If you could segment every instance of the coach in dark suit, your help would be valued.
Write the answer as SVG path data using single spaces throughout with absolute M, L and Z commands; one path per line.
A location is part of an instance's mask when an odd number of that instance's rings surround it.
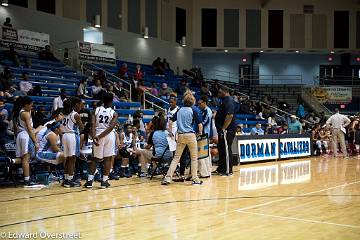
M 232 146 L 235 135 L 236 130 L 235 117 L 235 105 L 234 101 L 230 95 L 228 88 L 224 87 L 220 87 L 218 94 L 222 101 L 222 102 L 216 114 L 215 119 L 215 124 L 218 134 L 218 141 L 219 161 L 219 165 L 215 173 L 222 175 L 232 175 Z

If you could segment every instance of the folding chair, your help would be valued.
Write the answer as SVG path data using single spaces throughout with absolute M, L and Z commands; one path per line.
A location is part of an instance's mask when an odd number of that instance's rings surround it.
M 164 159 L 165 152 L 169 150 L 169 145 L 164 151 L 162 154 L 163 155 L 159 158 L 154 157 L 154 158 L 151 159 L 151 164 L 155 163 L 155 165 L 156 165 L 151 174 L 150 181 L 156 173 L 156 172 L 158 169 L 165 178 L 167 171 L 165 164 L 171 162 L 172 159 Z

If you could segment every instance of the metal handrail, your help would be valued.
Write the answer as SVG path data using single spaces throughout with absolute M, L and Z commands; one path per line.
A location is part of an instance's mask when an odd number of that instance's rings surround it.
M 107 75 L 109 75 L 122 82 L 128 85 L 129 86 L 129 90 L 125 88 L 123 89 L 129 92 L 130 99 L 132 99 L 132 84 L 129 82 L 125 80 L 120 78 L 112 73 L 102 68 L 91 63 L 86 63 L 86 62 L 83 64 L 88 65 L 89 65 L 99 70 L 101 70 Z M 159 108 L 165 112 L 167 110 L 151 101 L 146 99 L 146 96 L 149 96 L 156 99 L 165 104 L 169 104 L 166 101 L 148 92 L 144 91 L 143 107 L 144 109 L 146 108 L 145 103 L 146 102 L 150 103 L 153 106 L 157 106 L 155 107 Z
M 122 79 L 110 72 L 109 72 L 106 70 L 91 63 L 84 62 L 83 64 L 86 66 L 87 65 L 88 65 L 96 69 L 101 70 L 107 75 L 109 75 L 113 77 L 119 81 L 123 83 L 124 83 L 129 86 L 129 89 L 123 88 L 123 89 L 129 93 L 129 98 L 132 99 L 132 84 L 127 81 L 126 81 Z

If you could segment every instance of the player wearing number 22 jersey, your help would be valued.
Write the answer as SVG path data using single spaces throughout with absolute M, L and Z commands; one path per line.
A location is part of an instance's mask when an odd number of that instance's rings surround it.
M 91 131 L 93 138 L 94 142 L 93 147 L 93 155 L 94 159 L 91 163 L 89 167 L 90 169 L 90 173 L 88 177 L 88 180 L 85 185 L 86 188 L 91 188 L 93 183 L 94 175 L 96 168 L 96 161 L 104 161 L 104 167 L 103 178 L 101 184 L 101 188 L 106 188 L 110 186 L 108 182 L 108 177 L 110 172 L 112 159 L 115 155 L 115 149 L 116 137 L 114 129 L 117 123 L 118 115 L 112 108 L 113 99 L 113 95 L 110 93 L 103 95 L 103 101 L 104 105 L 96 108 L 95 112 L 92 115 L 92 127 Z

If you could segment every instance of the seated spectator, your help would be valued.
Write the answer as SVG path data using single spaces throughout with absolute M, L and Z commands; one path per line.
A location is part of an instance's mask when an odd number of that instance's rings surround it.
M 92 97 L 88 96 L 87 85 L 87 80 L 85 79 L 81 79 L 78 86 L 77 91 L 77 96 L 80 98 L 90 98 Z
M 113 96 L 113 101 L 116 102 L 120 102 L 120 100 L 117 96 L 114 91 L 114 86 L 113 84 L 109 84 L 107 87 L 107 92 L 112 94 Z
M 7 27 L 12 28 L 11 19 L 10 17 L 6 17 L 6 19 L 4 23 L 3 24 L 4 27 Z
M 278 129 L 278 133 L 281 134 L 288 134 L 289 133 L 288 130 L 288 125 L 285 121 L 285 123 L 283 123 L 281 127 Z
M 94 99 L 97 100 L 102 100 L 103 91 L 104 93 L 105 91 L 105 90 L 102 85 L 100 80 L 98 78 L 95 82 L 95 85 L 92 86 L 92 94 Z
M 295 115 L 291 115 L 290 117 L 290 121 L 288 125 L 288 133 L 293 134 L 300 134 L 302 133 L 302 129 L 303 129 L 301 124 L 297 119 Z
M 242 124 L 238 124 L 236 127 L 236 130 L 235 135 L 239 136 L 240 135 L 244 135 L 243 129 L 243 125 Z
M 176 87 L 175 91 L 178 95 L 179 96 L 183 96 L 186 91 L 188 90 L 187 83 L 185 79 L 181 79 L 180 82 L 180 84 Z
M 7 110 L 6 108 L 5 110 L 5 103 L 3 99 L 1 97 L 0 99 L 0 118 L 1 120 L 6 122 L 8 125 L 9 114 Z
M 5 69 L 1 68 L 0 79 L 0 90 L 1 92 L 5 92 L 10 91 L 11 87 L 11 82 L 12 76 L 9 67 L 7 67 L 3 68 Z
M 168 63 L 166 58 L 164 58 L 162 64 L 163 69 L 166 70 L 171 70 L 169 63 Z
M 4 59 L 12 61 L 14 66 L 20 66 L 20 62 L 18 54 L 15 50 L 13 45 L 10 45 L 9 48 L 9 50 L 6 50 L 2 52 L 2 56 Z
M 60 94 L 58 97 L 54 98 L 53 103 L 53 109 L 51 110 L 55 111 L 60 108 L 63 108 L 63 103 L 66 99 L 67 95 L 66 96 L 66 91 L 65 89 L 61 89 Z
M 46 45 L 44 50 L 40 51 L 39 54 L 39 58 L 43 60 L 52 61 L 57 61 L 57 60 L 54 55 L 51 49 L 50 45 Z
M 312 112 L 308 115 L 307 119 L 311 124 L 315 124 L 320 122 L 320 118 L 316 116 L 314 112 Z
M 137 80 L 143 80 L 145 74 L 144 73 L 141 69 L 141 66 L 140 65 L 136 65 L 136 69 L 134 75 L 134 79 Z
M 120 81 L 118 81 L 114 86 L 114 92 L 120 101 L 128 101 L 128 95 L 124 88 L 123 87 L 123 83 Z
M 105 73 L 101 70 L 99 70 L 94 76 L 93 81 L 94 85 L 96 84 L 96 80 L 100 80 L 101 85 L 104 86 L 105 86 L 106 80 L 107 80 L 106 77 Z
M 276 128 L 274 128 L 274 126 L 270 124 L 266 124 L 265 133 L 263 134 L 267 135 L 269 134 L 273 134 L 277 133 Z
M 271 112 L 268 118 L 268 124 L 270 124 L 272 126 L 277 126 L 276 117 L 276 116 L 275 112 Z
M 20 91 L 23 95 L 27 95 L 28 93 L 29 92 L 33 89 L 33 85 L 32 84 L 29 80 L 28 78 L 28 74 L 27 72 L 23 72 L 22 74 L 22 78 L 19 84 Z
M 128 72 L 128 68 L 126 63 L 123 63 L 121 67 L 118 72 L 118 76 L 122 79 L 128 79 L 129 77 Z
M 161 59 L 159 56 L 152 64 L 154 70 L 154 74 L 158 76 L 160 75 L 164 75 L 164 71 L 162 61 L 161 63 Z
M 144 149 L 137 149 L 135 154 L 139 157 L 139 161 L 141 165 L 141 171 L 138 177 L 147 177 L 147 165 L 153 157 L 160 158 L 163 156 L 163 160 L 170 160 L 173 154 L 168 148 L 168 143 L 167 138 L 169 134 L 166 130 L 166 121 L 164 117 L 160 117 L 155 120 L 154 125 L 154 130 L 150 133 L 147 144 Z
M 151 93 L 152 95 L 157 96 L 159 95 L 159 91 L 157 87 L 157 84 L 154 82 L 152 82 L 151 89 Z
M 201 95 L 212 96 L 212 93 L 210 92 L 210 88 L 208 83 L 203 83 L 201 87 L 200 92 Z
M 170 99 L 170 94 L 174 91 L 165 83 L 163 83 L 161 88 L 159 92 L 159 97 L 167 101 L 168 100 Z
M 264 131 L 261 127 L 261 124 L 258 122 L 255 127 L 251 129 L 250 134 L 251 135 L 264 135 Z

